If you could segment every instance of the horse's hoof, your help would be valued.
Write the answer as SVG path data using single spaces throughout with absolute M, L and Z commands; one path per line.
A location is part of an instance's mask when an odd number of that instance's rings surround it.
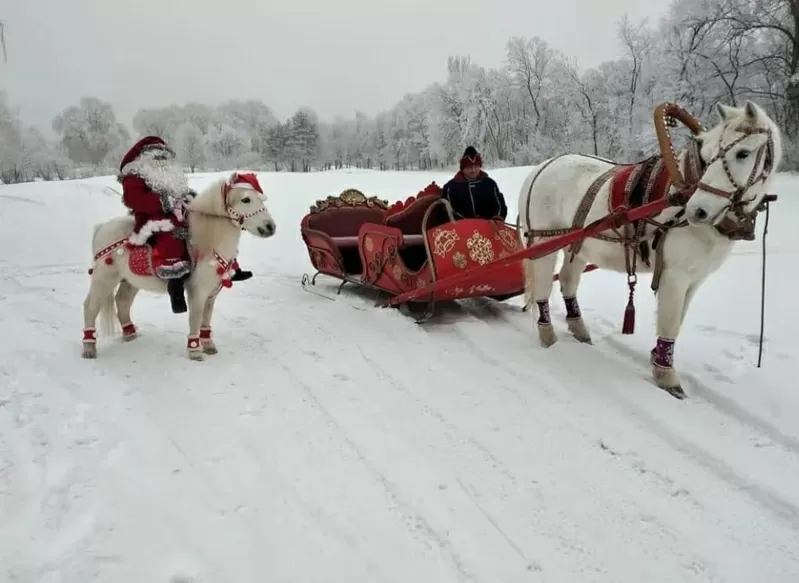
M 582 343 L 585 343 L 591 345 L 593 344 L 590 334 L 582 318 L 577 318 L 575 319 L 567 319 L 567 325 L 569 330 L 576 340 Z
M 87 359 L 97 359 L 97 349 L 95 344 L 84 344 L 82 352 L 82 358 Z
M 538 327 L 539 339 L 542 347 L 547 348 L 551 346 L 557 342 L 557 337 L 551 324 L 547 325 L 543 325 L 539 324 Z
M 127 334 L 122 336 L 123 343 L 124 342 L 130 342 L 138 338 L 138 334 L 137 333 L 133 333 L 131 334 Z
M 203 353 L 209 355 L 215 355 L 219 352 L 215 345 L 206 345 L 208 346 L 203 346 Z
M 668 388 L 664 387 L 660 387 L 669 394 L 679 400 L 683 400 L 687 398 L 687 396 L 681 386 L 672 387 Z
M 200 351 L 190 351 L 188 355 L 190 360 L 197 361 L 203 361 L 204 359 L 203 353 Z
M 686 395 L 681 386 L 680 380 L 674 368 L 668 368 L 652 365 L 653 375 L 656 385 L 660 388 L 676 398 L 681 399 L 685 399 Z

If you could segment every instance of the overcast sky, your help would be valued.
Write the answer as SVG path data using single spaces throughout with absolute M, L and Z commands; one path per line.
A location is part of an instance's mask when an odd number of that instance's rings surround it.
M 215 104 L 228 99 L 260 98 L 282 119 L 302 104 L 314 108 L 325 120 L 337 115 L 352 116 L 356 108 L 372 115 L 395 104 L 405 93 L 419 91 L 433 82 L 445 79 L 448 55 L 471 55 L 473 63 L 498 67 L 505 59 L 505 44 L 509 36 L 538 37 L 579 60 L 581 65 L 592 66 L 621 52 L 616 36 L 616 23 L 623 13 L 656 19 L 668 4 L 637 0 L 383 0 L 113 0 L 0 0 L 0 18 L 5 22 L 9 64 L 0 66 L 0 86 L 8 91 L 10 100 L 21 107 L 26 121 L 47 127 L 55 115 L 84 96 L 93 95 L 112 103 L 121 121 L 128 123 L 137 109 L 193 101 Z

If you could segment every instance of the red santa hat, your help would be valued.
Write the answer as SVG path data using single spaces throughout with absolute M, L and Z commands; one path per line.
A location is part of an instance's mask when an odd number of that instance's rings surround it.
M 157 136 L 147 136 L 140 139 L 124 156 L 120 164 L 120 171 L 124 170 L 124 167 L 135 160 L 145 151 L 153 149 L 158 149 L 167 151 L 172 153 L 172 151 L 163 139 Z
M 263 195 L 263 190 L 255 173 L 235 173 L 228 179 L 227 184 L 230 189 L 237 188 L 241 188 L 253 190 L 257 192 L 261 195 Z

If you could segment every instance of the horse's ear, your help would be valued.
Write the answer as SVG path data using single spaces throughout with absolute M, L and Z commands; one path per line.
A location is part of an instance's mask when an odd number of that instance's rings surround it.
M 728 106 L 720 102 L 716 102 L 716 108 L 717 112 L 722 122 L 728 121 L 734 112 L 734 108 Z
M 744 109 L 746 117 L 750 120 L 757 120 L 759 113 L 757 105 L 750 100 L 747 100 Z

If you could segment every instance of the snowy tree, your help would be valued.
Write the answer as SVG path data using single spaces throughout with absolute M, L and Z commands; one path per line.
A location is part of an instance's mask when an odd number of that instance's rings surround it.
M 0 180 L 5 183 L 12 183 L 40 179 L 44 180 L 61 179 L 69 177 L 71 169 L 71 164 L 55 144 L 44 136 L 40 130 L 22 123 L 17 109 L 10 106 L 5 92 L 0 91 Z
M 250 137 L 242 130 L 227 124 L 224 124 L 218 127 L 215 126 L 210 128 L 208 134 L 205 136 L 207 148 L 214 167 L 218 169 L 229 168 L 236 165 L 237 161 L 250 151 Z
M 249 156 L 249 160 L 260 162 L 267 160 L 266 145 L 268 130 L 271 126 L 275 125 L 278 121 L 268 106 L 259 100 L 238 101 L 234 100 L 223 103 L 214 111 L 213 123 L 220 125 L 228 125 L 240 131 L 248 136 L 251 150 L 260 156 Z
M 467 144 L 477 147 L 487 165 L 534 164 L 562 152 L 583 152 L 630 162 L 658 151 L 651 114 L 658 102 L 675 101 L 702 120 L 712 124 L 717 101 L 736 104 L 752 98 L 762 105 L 785 130 L 788 165 L 799 169 L 799 3 L 795 0 L 672 0 L 665 15 L 656 22 L 634 22 L 625 14 L 617 24 L 618 55 L 595 67 L 586 69 L 539 38 L 510 37 L 505 47 L 506 61 L 497 68 L 483 67 L 468 57 L 452 56 L 442 66 L 442 80 L 416 93 L 404 95 L 394 106 L 371 116 L 357 110 L 352 117 L 321 121 L 312 110 L 301 106 L 288 119 L 278 120 L 264 102 L 232 100 L 215 107 L 198 103 L 143 109 L 134 116 L 133 127 L 139 135 L 152 134 L 183 143 L 190 135 L 192 148 L 176 143 L 183 159 L 192 169 L 208 163 L 218 169 L 267 164 L 275 170 L 305 171 L 349 167 L 405 170 L 453 167 Z M 97 142 L 73 128 L 62 133 L 62 144 L 73 159 L 85 164 L 87 147 Z M 201 134 L 206 147 L 207 162 L 195 146 Z M 110 147 L 103 163 L 110 164 L 118 149 Z M 21 139 L 9 130 L 6 144 Z
M 81 99 L 79 105 L 69 107 L 53 121 L 53 128 L 59 136 L 69 158 L 75 163 L 87 163 L 98 167 L 111 151 L 130 140 L 129 131 L 121 124 L 117 123 L 113 109 L 111 105 L 93 97 L 86 97 Z
M 291 129 L 289 123 L 279 123 L 270 127 L 267 133 L 266 148 L 266 156 L 268 160 L 273 166 L 275 171 L 279 171 L 283 165 L 288 163 L 291 157 L 290 148 Z
M 298 161 L 303 172 L 310 172 L 312 163 L 316 161 L 319 151 L 319 129 L 316 114 L 308 108 L 300 108 L 292 117 L 290 121 L 290 135 L 289 139 L 290 163 L 292 171 L 296 170 Z
M 190 121 L 185 121 L 177 130 L 174 144 L 177 157 L 180 162 L 189 167 L 193 174 L 206 160 L 207 156 L 206 150 L 205 137 L 199 127 L 194 123 Z
M 141 137 L 146 136 L 157 136 L 163 139 L 169 143 L 172 137 L 172 130 L 174 126 L 174 112 L 172 108 L 152 109 L 140 109 L 134 116 L 133 121 L 133 128 Z

